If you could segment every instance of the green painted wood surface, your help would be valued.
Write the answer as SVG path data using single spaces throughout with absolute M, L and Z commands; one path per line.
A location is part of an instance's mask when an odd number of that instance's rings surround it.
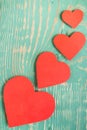
M 75 31 L 82 31 L 87 37 L 87 0 L 32 0 L 0 0 L 0 130 L 9 130 L 6 121 L 3 105 L 2 94 L 3 90 L 3 86 L 6 81 L 13 76 L 18 75 L 23 75 L 29 77 L 36 87 L 35 72 L 35 61 L 39 53 L 46 51 L 50 51 L 54 52 L 60 61 L 64 61 L 70 66 L 71 70 L 71 78 L 67 82 L 57 86 L 44 89 L 42 90 L 53 94 L 56 102 L 56 109 L 52 117 L 45 121 L 38 123 L 27 125 L 22 126 L 14 128 L 11 128 L 11 130 L 87 130 L 87 42 L 78 55 L 71 61 L 69 61 L 62 56 L 54 47 L 52 43 L 52 40 L 55 35 L 59 33 L 70 34 Z M 66 9 L 75 9 L 78 8 L 84 11 L 84 18 L 80 25 L 76 29 L 72 29 L 66 25 L 61 21 L 60 16 L 61 12 Z

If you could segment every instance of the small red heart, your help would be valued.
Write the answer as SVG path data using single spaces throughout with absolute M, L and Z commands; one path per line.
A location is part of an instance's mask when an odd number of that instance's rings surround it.
M 76 54 L 81 50 L 84 45 L 86 41 L 86 40 L 85 36 L 81 33 L 80 32 L 76 32 L 74 33 L 69 37 L 63 34 L 59 34 L 55 36 L 53 42 L 55 46 L 66 58 L 70 60 L 74 57 L 75 57 Z
M 77 9 L 73 11 L 67 10 L 65 10 L 62 14 L 62 18 L 64 22 L 73 28 L 77 27 L 79 23 L 80 23 L 83 18 L 83 12 L 79 9 Z
M 68 65 L 63 62 L 59 62 L 56 57 L 52 52 L 45 52 L 41 54 L 40 55 L 37 60 L 36 64 L 36 68 L 37 82 L 39 88 L 42 88 L 50 86 L 59 84 L 64 82 L 69 79 L 70 75 L 70 70 Z
M 23 76 L 16 76 L 8 81 L 5 85 L 4 92 L 4 101 L 6 114 L 9 127 L 12 127 L 21 125 L 25 124 L 32 123 L 44 120 L 50 117 L 54 111 L 55 106 L 55 102 L 53 96 L 50 94 L 46 92 L 35 92 L 32 84 L 29 79 Z

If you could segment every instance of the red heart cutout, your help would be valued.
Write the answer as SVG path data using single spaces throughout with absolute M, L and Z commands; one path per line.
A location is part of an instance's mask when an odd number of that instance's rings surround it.
M 81 33 L 80 32 L 76 32 L 74 33 L 69 37 L 63 34 L 59 34 L 56 36 L 54 38 L 53 42 L 55 46 L 66 58 L 70 60 L 74 57 L 75 57 L 75 56 L 81 49 L 84 45 L 86 41 L 86 40 L 85 36 Z
M 50 86 L 62 83 L 69 79 L 70 75 L 70 70 L 68 65 L 63 62 L 59 62 L 56 57 L 52 52 L 45 52 L 41 54 L 40 55 L 37 60 L 36 64 L 36 68 L 37 82 L 39 88 L 41 88 Z
M 65 10 L 62 14 L 62 18 L 64 22 L 73 28 L 77 27 L 79 23 L 80 23 L 83 18 L 83 12 L 79 9 L 77 9 L 73 11 L 67 10 Z
M 53 96 L 50 94 L 46 92 L 35 92 L 32 84 L 29 79 L 23 76 L 16 76 L 8 81 L 5 85 L 4 92 L 4 101 L 6 114 L 9 127 L 17 126 L 29 123 L 32 123 L 44 120 L 50 117 L 54 111 L 55 106 L 55 102 Z

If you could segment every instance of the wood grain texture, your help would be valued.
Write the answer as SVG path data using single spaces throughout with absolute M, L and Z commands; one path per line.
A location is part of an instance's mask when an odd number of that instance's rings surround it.
M 87 130 L 87 42 L 78 55 L 71 61 L 66 60 L 54 47 L 52 43 L 52 40 L 55 35 L 59 33 L 70 34 L 75 31 L 79 31 L 83 33 L 87 36 L 87 0 L 31 0 L 0 0 L 0 64 L 0 119 L 0 130 L 9 130 L 7 125 L 4 111 L 2 94 L 3 90 L 3 86 L 7 80 L 13 76 L 18 75 L 23 75 L 29 77 L 32 82 L 37 86 L 35 78 L 35 61 L 38 55 L 39 54 L 44 51 L 50 51 L 54 52 L 59 60 L 66 62 L 70 66 L 71 70 L 71 76 L 70 80 L 63 84 L 57 86 L 44 89 L 42 90 L 52 93 L 56 101 L 56 108 L 55 112 L 51 118 L 45 121 L 38 123 L 22 126 L 10 129 L 15 130 Z M 76 29 L 72 29 L 66 25 L 61 21 L 60 16 L 61 12 L 66 9 L 75 9 L 78 8 L 84 11 L 84 18 L 80 25 Z

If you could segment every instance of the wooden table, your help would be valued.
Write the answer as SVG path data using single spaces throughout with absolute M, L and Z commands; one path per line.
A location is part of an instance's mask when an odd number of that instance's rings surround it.
M 36 88 L 35 67 L 35 61 L 37 57 L 41 52 L 46 51 L 50 51 L 57 55 L 58 60 L 63 61 L 69 65 L 71 69 L 71 77 L 67 82 L 54 87 L 50 87 L 42 90 L 50 93 L 54 96 L 56 103 L 56 109 L 53 115 L 48 120 L 41 122 L 33 124 L 26 125 L 18 127 L 12 128 L 10 130 L 87 130 L 87 43 L 83 48 L 77 56 L 73 60 L 69 61 L 62 56 L 54 47 L 52 43 L 52 40 L 55 35 L 61 33 L 69 35 L 73 32 L 78 31 L 84 33 L 87 37 L 87 0 L 32 0 L 0 0 L 0 130 L 9 130 L 6 122 L 5 114 L 3 104 L 3 88 L 6 81 L 10 78 L 16 75 L 23 75 L 28 77 L 33 83 Z M 78 8 L 84 11 L 84 18 L 80 25 L 77 28 L 73 29 L 63 23 L 60 17 L 62 11 L 66 9 L 76 9 Z

